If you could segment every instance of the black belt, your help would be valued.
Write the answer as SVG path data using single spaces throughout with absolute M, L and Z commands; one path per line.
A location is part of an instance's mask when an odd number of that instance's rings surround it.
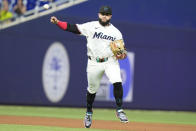
M 102 63 L 100 62 L 104 62 L 108 61 L 108 57 L 104 58 L 98 58 L 98 57 L 95 59 L 96 61 Z M 92 60 L 92 57 L 90 56 L 87 57 L 91 60 Z

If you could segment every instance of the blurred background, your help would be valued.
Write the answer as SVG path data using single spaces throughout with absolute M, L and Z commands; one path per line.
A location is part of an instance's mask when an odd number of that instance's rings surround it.
M 124 60 L 120 62 L 122 78 L 123 78 L 124 98 L 124 108 L 129 109 L 168 110 L 196 111 L 196 76 L 196 51 L 196 15 L 195 0 L 137 0 L 52 0 L 48 1 L 32 0 L 0 0 L 0 97 L 0 105 L 23 105 L 46 106 L 79 107 L 85 107 L 87 82 L 86 73 L 87 58 L 86 53 L 86 41 L 85 37 L 72 34 L 61 30 L 50 22 L 50 17 L 55 16 L 63 21 L 80 24 L 85 22 L 97 20 L 97 14 L 100 6 L 105 5 L 112 6 L 113 14 L 111 22 L 115 26 L 121 31 L 128 51 L 128 57 Z M 104 75 L 101 82 L 101 86 L 97 94 L 96 101 L 93 107 L 102 108 L 114 108 L 115 104 L 112 92 L 112 86 Z M 50 5 L 48 10 L 43 7 L 46 4 Z

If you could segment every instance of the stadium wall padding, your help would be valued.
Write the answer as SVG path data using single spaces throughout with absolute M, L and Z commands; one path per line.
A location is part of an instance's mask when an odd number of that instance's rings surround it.
M 87 80 L 86 76 L 87 56 L 86 41 L 85 37 L 77 35 L 61 30 L 57 27 L 49 22 L 50 16 L 58 14 L 54 14 L 42 17 L 38 19 L 31 21 L 0 31 L 0 85 L 0 104 L 9 104 L 32 105 L 48 106 L 85 107 Z M 187 110 L 196 111 L 196 94 L 196 83 L 195 79 L 196 69 L 196 55 L 195 51 L 196 47 L 195 42 L 196 31 L 192 30 L 163 27 L 156 27 L 148 25 L 138 24 L 134 24 L 123 22 L 112 22 L 122 33 L 126 44 L 127 50 L 135 53 L 134 72 L 133 101 L 124 103 L 124 108 L 135 109 L 148 109 L 171 110 Z M 70 78 L 67 92 L 61 101 L 57 103 L 53 103 L 48 100 L 44 92 L 42 81 L 42 67 L 45 54 L 49 46 L 55 41 L 59 41 L 65 46 L 68 53 L 70 65 Z M 95 102 L 93 107 L 104 107 L 111 108 L 115 107 L 115 102 Z M 65 18 L 74 23 L 82 23 L 90 20 L 89 19 L 69 17 Z

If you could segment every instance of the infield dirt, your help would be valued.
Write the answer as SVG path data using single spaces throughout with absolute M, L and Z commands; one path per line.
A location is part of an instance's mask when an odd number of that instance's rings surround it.
M 130 122 L 125 124 L 117 121 L 113 121 L 97 120 L 93 120 L 93 124 L 92 124 L 91 128 L 97 129 L 114 130 L 133 131 L 196 131 L 196 126 L 194 125 L 188 125 L 168 124 L 150 123 L 134 122 Z M 58 118 L 42 117 L 38 117 L 20 116 L 0 116 L 0 124 L 11 124 L 26 125 L 30 125 L 49 126 L 61 127 L 72 128 L 84 128 L 83 121 L 84 120 L 76 119 L 70 119 Z

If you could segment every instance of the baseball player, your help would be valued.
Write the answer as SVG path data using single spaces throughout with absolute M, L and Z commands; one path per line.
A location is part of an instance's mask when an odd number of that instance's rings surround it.
M 116 40 L 123 40 L 122 35 L 120 31 L 110 23 L 110 22 L 112 15 L 112 11 L 111 7 L 107 6 L 102 6 L 99 10 L 98 17 L 98 21 L 93 21 L 82 24 L 71 24 L 67 22 L 64 22 L 59 20 L 55 17 L 54 16 L 50 18 L 51 23 L 55 24 L 62 29 L 73 33 L 82 35 L 86 37 L 87 41 L 87 54 L 88 58 L 87 71 L 88 84 L 87 93 L 87 110 L 85 115 L 84 124 L 86 128 L 90 128 L 90 127 L 92 123 L 92 116 L 93 112 L 92 107 L 96 94 L 97 91 L 100 85 L 100 82 L 104 72 L 109 79 L 109 81 L 113 84 L 114 88 L 114 91 L 113 91 L 116 102 L 116 113 L 121 122 L 127 123 L 129 121 L 128 120 L 122 108 L 123 99 L 122 101 L 123 94 L 122 81 L 120 73 L 120 67 L 118 61 L 118 59 L 124 59 L 126 56 L 126 51 L 121 52 L 116 55 L 112 52 L 110 45 L 110 43 Z

